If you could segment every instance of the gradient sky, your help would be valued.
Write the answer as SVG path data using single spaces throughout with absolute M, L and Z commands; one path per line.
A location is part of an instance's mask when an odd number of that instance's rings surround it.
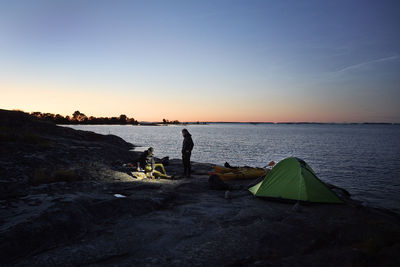
M 204 1 L 185 0 L 179 1 L 104 1 L 2 0 L 0 6 L 0 108 L 57 113 L 70 116 L 76 109 L 90 116 L 116 116 L 123 114 L 140 120 L 159 121 L 164 118 L 183 121 L 275 121 L 356 122 L 400 122 L 400 1 L 322 1 L 280 0 Z

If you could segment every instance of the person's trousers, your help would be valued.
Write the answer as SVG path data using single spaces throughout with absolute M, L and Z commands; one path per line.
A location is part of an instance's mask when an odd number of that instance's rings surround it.
M 155 171 L 158 166 L 161 170 L 161 173 L 165 175 L 166 175 L 166 172 L 164 167 L 162 163 L 157 163 L 155 164 L 154 165 L 154 169 Z
M 170 178 L 166 173 L 164 166 L 160 163 L 156 163 L 155 165 L 154 163 L 154 169 L 151 168 L 151 166 L 146 166 L 146 171 L 149 172 L 153 171 L 153 175 L 154 173 L 155 177 L 166 178 Z M 156 170 L 156 168 L 160 168 L 161 170 L 161 172 Z
M 184 174 L 186 177 L 190 177 L 191 175 L 191 164 L 190 162 L 191 152 L 185 152 L 183 153 L 182 154 L 182 160 L 184 168 Z

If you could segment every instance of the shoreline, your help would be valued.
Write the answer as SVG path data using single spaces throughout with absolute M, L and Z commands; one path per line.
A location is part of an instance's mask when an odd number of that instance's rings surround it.
M 397 266 L 400 262 L 400 216 L 383 209 L 366 207 L 348 197 L 343 205 L 322 204 L 302 205 L 300 210 L 293 210 L 294 204 L 271 201 L 255 197 L 242 187 L 250 181 L 231 183 L 239 190 L 231 190 L 227 197 L 225 191 L 210 190 L 207 178 L 213 164 L 193 162 L 193 179 L 161 180 L 137 180 L 122 169 L 122 163 L 137 161 L 138 154 L 129 150 L 134 146 L 115 136 L 108 136 L 57 126 L 12 113 L 0 113 L 2 132 L 0 136 L 3 149 L 0 155 L 0 163 L 2 178 L 0 185 L 0 264 L 20 266 L 39 265 L 99 265 L 172 266 L 195 265 L 234 266 L 276 266 L 310 265 L 314 266 L 373 265 Z M 171 159 L 169 165 L 165 166 L 168 174 L 179 176 L 182 168 L 180 159 Z

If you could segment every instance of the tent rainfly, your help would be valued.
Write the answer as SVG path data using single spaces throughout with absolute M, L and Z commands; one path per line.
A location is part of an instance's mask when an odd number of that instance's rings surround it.
M 295 157 L 289 157 L 279 162 L 265 177 L 262 181 L 249 189 L 255 196 L 302 201 L 321 203 L 343 203 L 343 201 L 322 182 L 316 175 L 309 165 L 304 161 Z

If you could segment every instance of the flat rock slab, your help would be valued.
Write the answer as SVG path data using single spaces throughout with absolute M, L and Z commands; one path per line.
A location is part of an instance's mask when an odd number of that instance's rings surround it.
M 29 196 L 2 204 L 0 211 L 2 217 L 0 251 L 2 263 L 18 266 L 34 266 L 55 265 L 74 266 L 78 265 L 167 266 L 207 265 L 218 266 L 304 266 L 382 265 L 389 266 L 399 263 L 400 225 L 398 216 L 379 210 L 367 208 L 349 200 L 346 205 L 301 205 L 299 210 L 295 211 L 292 204 L 269 201 L 255 197 L 246 190 L 231 191 L 228 200 L 224 191 L 208 190 L 208 175 L 200 174 L 191 179 L 169 180 L 152 180 L 108 181 L 61 183 L 48 185 L 51 189 L 39 185 Z M 180 166 L 178 161 L 167 167 L 170 171 Z M 211 167 L 206 164 L 200 167 L 204 170 Z M 115 197 L 116 193 L 125 197 Z

